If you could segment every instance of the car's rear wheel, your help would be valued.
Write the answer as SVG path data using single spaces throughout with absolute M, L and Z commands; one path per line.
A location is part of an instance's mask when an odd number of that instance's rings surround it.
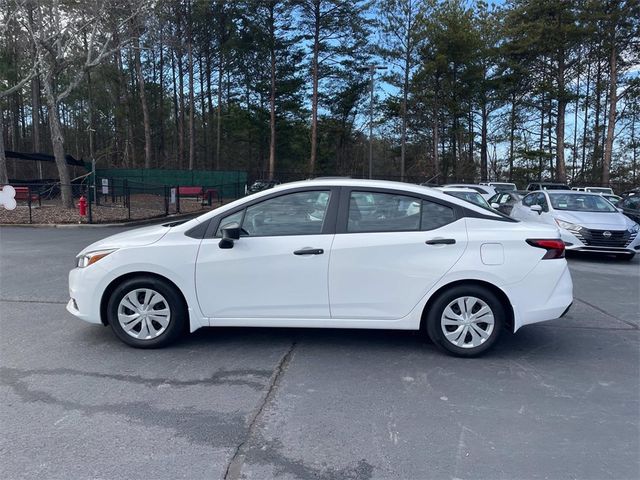
M 427 313 L 427 333 L 433 342 L 451 354 L 462 357 L 473 357 L 484 353 L 494 345 L 505 323 L 505 308 L 497 297 L 488 289 L 478 285 L 460 285 L 442 293 L 434 302 Z
M 181 296 L 171 284 L 154 277 L 142 276 L 126 280 L 115 288 L 108 302 L 107 311 L 108 321 L 117 337 L 128 345 L 139 348 L 157 348 L 165 346 L 176 341 L 184 331 L 187 320 L 187 311 Z

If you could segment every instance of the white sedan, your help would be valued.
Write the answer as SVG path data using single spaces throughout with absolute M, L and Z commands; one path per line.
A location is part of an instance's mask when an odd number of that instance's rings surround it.
M 421 330 L 446 351 L 459 356 L 477 356 L 494 345 L 503 327 L 515 332 L 524 325 L 561 317 L 572 303 L 572 281 L 564 256 L 564 246 L 555 227 L 522 223 L 429 188 L 393 182 L 341 179 L 321 179 L 281 185 L 236 201 L 187 222 L 147 227 L 108 237 L 82 250 L 69 277 L 70 299 L 66 309 L 76 316 L 91 323 L 110 325 L 119 339 L 134 347 L 150 348 L 168 345 L 186 332 L 210 326 L 345 328 Z
M 511 217 L 521 220 L 558 226 L 567 250 L 583 252 L 616 254 L 620 259 L 631 260 L 640 249 L 639 225 L 623 214 L 599 193 L 594 193 L 566 190 L 547 190 L 530 193 L 513 206 Z

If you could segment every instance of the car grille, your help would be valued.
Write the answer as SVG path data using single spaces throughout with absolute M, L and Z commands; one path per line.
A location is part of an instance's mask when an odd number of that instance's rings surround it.
M 637 233 L 632 233 L 627 230 L 620 231 L 608 230 L 597 230 L 583 229 L 576 235 L 585 245 L 592 246 L 604 247 L 625 248 L 635 239 Z M 611 235 L 604 235 L 605 232 L 609 232 Z

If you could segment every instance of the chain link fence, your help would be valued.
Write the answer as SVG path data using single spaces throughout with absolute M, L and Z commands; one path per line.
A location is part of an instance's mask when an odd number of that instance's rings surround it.
M 179 214 L 199 214 L 245 195 L 245 186 L 234 182 L 198 186 L 173 184 L 173 185 L 153 184 L 121 178 L 107 178 L 86 176 L 80 181 L 70 184 L 73 200 L 74 208 L 67 208 L 63 205 L 61 197 L 61 182 L 11 183 L 16 191 L 17 207 L 13 210 L 0 209 L 0 224 L 36 224 L 117 223 L 158 218 Z

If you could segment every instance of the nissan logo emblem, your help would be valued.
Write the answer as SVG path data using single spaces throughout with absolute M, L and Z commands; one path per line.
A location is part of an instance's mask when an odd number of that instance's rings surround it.
M 608 238 L 609 238 L 613 235 L 612 234 L 610 231 L 607 231 L 603 232 L 603 237 Z

